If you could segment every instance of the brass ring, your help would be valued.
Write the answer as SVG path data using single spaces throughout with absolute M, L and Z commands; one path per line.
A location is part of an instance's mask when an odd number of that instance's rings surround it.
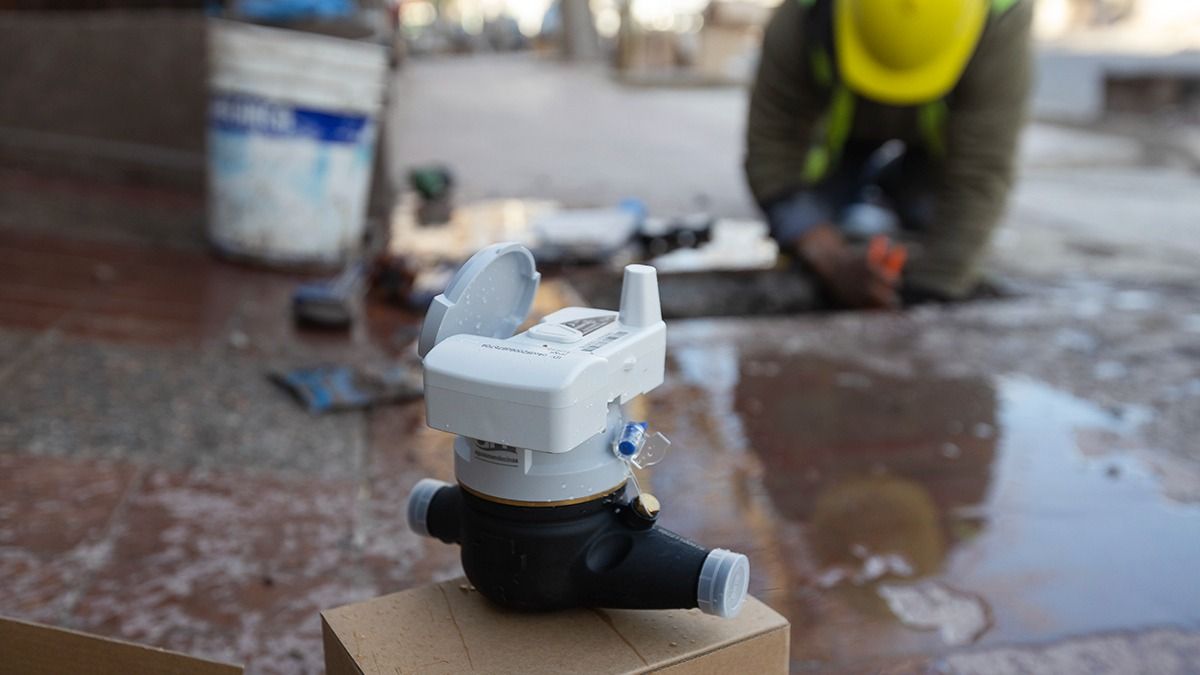
M 533 502 L 507 499 L 484 494 L 467 486 L 460 481 L 458 484 L 461 489 L 478 498 L 494 503 L 511 506 L 526 507 L 554 507 L 574 505 L 604 498 L 618 491 L 626 485 L 624 481 L 609 489 L 600 493 L 583 497 L 557 501 Z

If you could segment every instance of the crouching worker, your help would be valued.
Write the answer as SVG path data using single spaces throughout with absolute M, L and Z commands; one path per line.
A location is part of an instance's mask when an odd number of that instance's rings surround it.
M 782 249 L 792 254 L 817 277 L 832 302 L 849 307 L 890 307 L 912 302 L 961 299 L 970 296 L 979 283 L 981 264 L 1012 185 L 1017 138 L 1023 122 L 1032 68 L 1030 46 L 1032 0 L 784 0 L 766 29 L 761 60 L 749 108 L 745 170 L 752 191 Z

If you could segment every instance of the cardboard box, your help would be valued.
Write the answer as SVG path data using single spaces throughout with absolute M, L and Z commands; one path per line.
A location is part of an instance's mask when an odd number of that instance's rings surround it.
M 785 673 L 788 666 L 789 629 L 787 620 L 754 598 L 749 598 L 737 619 L 723 619 L 702 614 L 697 610 L 636 611 L 618 610 L 576 610 L 544 614 L 521 614 L 498 609 L 461 579 L 422 587 L 323 612 L 322 619 L 327 675 L 351 675 L 385 673 L 458 673 L 472 671 L 495 673 L 639 673 L 658 671 L 673 673 Z
M 57 675 L 67 673 L 87 673 L 91 675 L 125 675 L 135 673 L 153 673 L 157 675 L 240 675 L 242 667 L 200 659 L 169 651 L 14 619 L 0 618 L 0 675 Z

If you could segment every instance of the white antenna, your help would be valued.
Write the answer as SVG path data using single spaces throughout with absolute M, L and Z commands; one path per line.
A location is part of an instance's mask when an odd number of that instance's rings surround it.
M 655 268 L 644 265 L 633 264 L 625 266 L 619 316 L 620 323 L 633 327 L 643 327 L 655 324 L 662 320 L 656 272 Z

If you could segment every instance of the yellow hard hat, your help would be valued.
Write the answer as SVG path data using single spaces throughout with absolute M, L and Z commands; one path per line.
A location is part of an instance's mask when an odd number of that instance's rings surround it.
M 988 0 L 835 0 L 834 21 L 837 60 L 842 79 L 851 90 L 868 98 L 895 105 L 910 105 L 932 101 L 942 97 L 956 84 L 973 53 L 984 26 L 988 10 Z

